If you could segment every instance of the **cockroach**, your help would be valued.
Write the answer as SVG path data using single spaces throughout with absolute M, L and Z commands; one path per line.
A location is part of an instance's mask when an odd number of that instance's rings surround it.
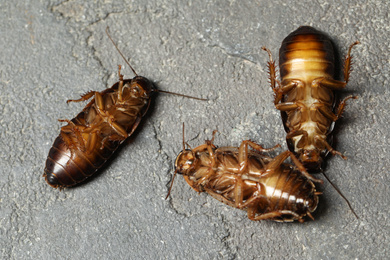
M 329 152 L 334 155 L 338 155 L 346 160 L 345 156 L 331 147 L 333 125 L 342 115 L 346 105 L 346 100 L 358 98 L 351 95 L 336 103 L 335 91 L 345 88 L 349 80 L 352 60 L 351 51 L 354 46 L 361 42 L 357 41 L 350 45 L 344 63 L 344 81 L 334 80 L 335 68 L 335 56 L 331 40 L 323 33 L 309 26 L 302 26 L 288 35 L 283 41 L 279 51 L 279 65 L 281 82 L 276 79 L 276 66 L 269 49 L 262 47 L 262 49 L 268 52 L 270 59 L 268 63 L 270 83 L 275 95 L 274 102 L 277 109 L 281 111 L 284 127 L 287 133 L 286 139 L 289 150 L 293 152 L 308 171 L 312 173 L 321 172 L 347 203 L 354 215 L 358 218 L 347 199 L 329 179 L 321 169 L 324 159 Z
M 286 151 L 273 158 L 262 153 L 276 148 L 266 149 L 250 140 L 243 141 L 239 147 L 225 147 L 217 148 L 213 143 L 216 131 L 214 131 L 212 139 L 193 149 L 186 149 L 184 140 L 183 141 L 183 150 L 179 154 L 175 162 L 175 171 L 167 197 L 169 196 L 176 174 L 182 174 L 187 183 L 197 192 L 206 192 L 216 199 L 230 206 L 247 211 L 248 219 L 256 221 L 268 219 L 280 222 L 304 221 L 305 215 L 315 220 L 311 214 L 317 207 L 321 192 L 317 192 L 314 185 L 304 167 L 294 156 L 291 151 Z M 291 155 L 296 166 L 283 162 Z M 183 139 L 184 139 L 184 124 L 183 126 Z
M 324 159 L 329 152 L 334 155 L 338 155 L 345 159 L 346 157 L 331 147 L 332 133 L 334 122 L 340 118 L 345 108 L 347 100 L 358 98 L 354 96 L 348 96 L 341 101 L 336 109 L 335 91 L 345 88 L 348 82 L 351 69 L 351 48 L 360 43 L 357 41 L 350 45 L 344 64 L 344 81 L 334 80 L 335 57 L 331 41 L 325 34 L 309 26 L 302 26 L 288 35 L 283 41 L 279 51 L 279 64 L 281 81 L 276 80 L 276 67 L 269 49 L 262 47 L 268 52 L 270 60 L 268 63 L 271 86 L 275 94 L 274 103 L 277 109 L 281 111 L 284 127 L 287 133 L 286 139 L 289 148 L 310 172 L 319 172 Z
M 72 102 L 80 102 L 92 99 L 81 112 L 76 117 L 71 120 L 58 120 L 61 122 L 66 122 L 68 125 L 63 126 L 59 135 L 55 140 L 53 145 L 50 149 L 43 175 L 48 184 L 55 188 L 63 188 L 73 186 L 83 181 L 92 175 L 105 164 L 119 146 L 122 143 L 136 130 L 142 118 L 146 113 L 150 105 L 152 95 L 156 92 L 162 92 L 202 100 L 202 99 L 156 89 L 152 82 L 146 78 L 138 75 L 120 51 L 108 32 L 108 26 L 106 32 L 108 36 L 122 57 L 136 76 L 131 79 L 123 79 L 120 64 L 118 69 L 119 81 L 111 87 L 101 92 L 95 91 L 91 91 L 81 96 L 81 98 L 76 100 L 67 100 L 67 103 Z

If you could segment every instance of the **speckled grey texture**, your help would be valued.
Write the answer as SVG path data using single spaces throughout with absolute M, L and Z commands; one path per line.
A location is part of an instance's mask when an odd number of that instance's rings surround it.
M 320 4 L 316 1 L 289 1 L 275 0 L 253 1 L 169 1 L 165 0 L 143 1 L 45 1 L 34 0 L 27 2 L 0 1 L 0 46 L 1 50 L 0 91 L 0 258 L 6 259 L 382 259 L 389 255 L 389 168 L 390 97 L 389 92 L 389 7 L 387 1 L 330 1 Z M 178 176 L 170 198 L 165 200 L 175 157 L 181 148 L 181 123 L 186 121 L 186 138 L 192 146 L 201 145 L 214 129 L 219 130 L 215 143 L 221 146 L 238 146 L 241 140 L 250 138 L 268 147 L 280 142 L 285 149 L 285 135 L 278 112 L 273 107 L 271 90 L 267 82 L 266 63 L 269 57 L 259 48 L 264 44 L 276 55 L 282 39 L 301 25 L 310 25 L 328 34 L 338 47 L 340 54 L 344 55 L 349 44 L 358 39 L 362 43 L 353 50 L 355 60 L 347 93 L 357 94 L 360 99 L 349 102 L 337 136 L 337 148 L 348 156 L 346 162 L 338 157 L 330 158 L 326 172 L 350 200 L 360 219 L 355 219 L 340 196 L 327 183 L 319 188 L 324 191 L 315 220 L 299 224 L 281 224 L 268 221 L 254 222 L 247 219 L 245 212 L 230 208 L 204 194 L 198 195 Z M 59 118 L 73 118 L 85 104 L 65 104 L 66 99 L 75 98 L 89 90 L 102 90 L 117 82 L 117 65 L 123 62 L 103 31 L 109 25 L 111 33 L 138 73 L 154 81 L 160 89 L 206 98 L 207 103 L 161 93 L 155 100 L 155 106 L 139 131 L 96 178 L 78 187 L 61 191 L 50 188 L 41 178 L 47 154 L 60 128 Z M 132 77 L 131 71 L 125 66 L 125 77 Z

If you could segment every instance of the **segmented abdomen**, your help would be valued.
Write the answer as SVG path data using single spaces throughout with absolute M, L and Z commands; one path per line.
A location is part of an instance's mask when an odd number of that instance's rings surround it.
M 257 212 L 265 213 L 270 211 L 285 210 L 289 210 L 301 216 L 306 215 L 307 211 L 311 212 L 314 211 L 318 203 L 318 196 L 314 195 L 315 189 L 314 184 L 300 173 L 291 169 L 288 165 L 283 165 L 281 169 L 275 174 L 269 177 L 265 177 L 262 183 L 265 189 L 265 197 L 268 199 L 263 201 L 266 206 L 267 204 L 266 211 L 258 206 Z M 278 220 L 289 221 L 294 220 L 294 217 L 288 215 Z
M 241 175 L 237 155 L 234 151 L 230 152 L 224 147 L 223 151 L 215 150 L 216 165 L 214 168 L 214 174 L 208 177 L 206 181 L 200 182 L 203 177 L 207 176 L 210 172 L 210 165 L 211 159 L 208 152 L 198 152 L 196 156 L 199 158 L 202 163 L 199 168 L 183 176 L 190 186 L 197 191 L 205 191 L 218 200 L 230 206 L 235 207 L 239 204 L 243 204 L 257 196 L 260 188 L 260 198 L 248 205 L 245 209 L 249 212 L 254 213 L 253 217 L 269 213 L 286 211 L 286 213 L 281 216 L 269 218 L 275 221 L 289 222 L 296 220 L 302 220 L 304 216 L 316 209 L 318 202 L 314 184 L 298 171 L 294 170 L 287 164 L 283 164 L 278 168 L 269 176 L 262 176 L 267 171 L 263 168 L 271 159 L 257 154 L 250 155 L 247 171 Z M 242 195 L 238 194 L 236 189 L 239 182 Z
M 44 172 L 46 180 L 52 187 L 69 187 L 81 182 L 92 175 L 109 159 L 120 143 L 119 141 L 109 142 L 105 142 L 102 148 L 94 149 L 92 153 L 87 153 L 75 148 L 71 148 L 66 144 L 61 136 L 62 132 L 56 139 L 52 147 L 49 152 Z
M 328 37 L 322 33 L 311 27 L 306 26 L 302 26 L 286 37 L 282 43 L 279 53 L 279 60 L 280 74 L 282 81 L 286 79 L 297 79 L 308 80 L 320 77 L 328 77 L 333 78 L 334 70 L 334 56 L 332 44 Z
M 150 103 L 149 97 L 131 97 L 129 87 L 125 87 L 122 93 L 123 99 L 122 103 L 118 101 L 118 82 L 110 88 L 100 93 L 101 97 L 101 108 L 97 108 L 96 100 L 92 99 L 88 105 L 73 119 L 66 125 L 61 128 L 61 133 L 56 139 L 52 147 L 49 152 L 44 172 L 44 176 L 48 184 L 55 188 L 60 187 L 60 188 L 72 186 L 83 181 L 95 173 L 112 155 L 119 146 L 135 129 L 148 108 Z M 146 81 L 141 77 L 136 77 L 131 80 L 124 80 L 124 85 L 139 83 L 140 84 Z
M 282 110 L 282 117 L 285 129 L 288 133 L 292 132 L 293 137 L 286 139 L 290 150 L 295 152 L 307 168 L 313 170 L 317 170 L 320 166 L 322 162 L 321 156 L 325 156 L 327 149 L 315 139 L 321 139 L 322 144 L 327 141 L 327 137 L 332 130 L 333 120 L 326 115 L 333 114 L 334 100 L 334 94 L 332 89 L 324 86 L 319 83 L 322 79 L 333 80 L 334 74 L 334 54 L 332 44 L 329 38 L 324 34 L 311 27 L 305 26 L 299 28 L 286 37 L 282 43 L 279 53 L 280 74 L 282 82 L 282 86 L 290 86 L 294 81 L 296 85 L 292 88 L 286 88 L 283 92 L 281 103 L 288 107 L 289 103 L 297 108 Z

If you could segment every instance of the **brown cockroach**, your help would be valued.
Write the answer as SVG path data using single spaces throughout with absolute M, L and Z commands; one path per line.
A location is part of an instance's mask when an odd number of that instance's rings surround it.
M 268 52 L 270 59 L 268 63 L 271 86 L 275 94 L 274 103 L 277 109 L 281 111 L 284 126 L 287 133 L 286 139 L 289 148 L 309 171 L 314 172 L 320 171 L 322 163 L 328 152 L 334 155 L 338 155 L 345 159 L 346 157 L 331 147 L 332 133 L 334 122 L 340 118 L 344 110 L 347 100 L 358 98 L 354 96 L 349 96 L 340 101 L 337 109 L 333 91 L 344 89 L 349 79 L 351 68 L 351 48 L 360 42 L 357 41 L 350 45 L 344 64 L 344 81 L 334 80 L 334 70 L 335 57 L 331 41 L 325 34 L 309 26 L 302 26 L 288 35 L 283 41 L 279 53 L 279 65 L 281 82 L 276 79 L 276 67 L 269 49 L 262 47 Z
M 273 158 L 267 156 L 262 153 L 271 150 L 279 146 L 270 149 L 266 149 L 249 140 L 243 141 L 239 147 L 225 147 L 217 148 L 213 143 L 216 130 L 214 131 L 212 139 L 193 149 L 185 149 L 185 144 L 183 139 L 183 151 L 177 157 L 175 164 L 175 171 L 167 197 L 169 196 L 176 173 L 182 174 L 189 185 L 197 192 L 206 192 L 216 199 L 230 206 L 247 211 L 248 218 L 255 221 L 269 219 L 280 222 L 291 222 L 295 220 L 303 223 L 305 215 L 313 219 L 311 214 L 317 208 L 320 192 L 316 191 L 315 187 L 303 165 L 296 159 L 291 151 L 286 151 Z M 284 162 L 290 155 L 297 167 Z M 184 140 L 184 124 L 183 126 L 183 138 Z
M 61 122 L 67 122 L 68 124 L 62 127 L 60 134 L 56 139 L 48 155 L 43 176 L 49 185 L 55 188 L 61 188 L 73 186 L 83 181 L 92 175 L 100 168 L 104 165 L 123 141 L 131 135 L 137 128 L 142 118 L 146 113 L 150 105 L 152 94 L 156 92 L 168 93 L 200 100 L 206 100 L 166 91 L 157 90 L 151 81 L 144 77 L 138 75 L 122 54 L 108 32 L 108 26 L 106 32 L 108 36 L 122 57 L 136 76 L 131 79 L 123 79 L 120 65 L 118 71 L 119 81 L 109 88 L 101 92 L 95 91 L 91 91 L 81 96 L 81 98 L 76 100 L 67 100 L 67 103 L 72 102 L 79 102 L 92 99 L 81 112 L 76 117 L 71 120 L 58 120 Z

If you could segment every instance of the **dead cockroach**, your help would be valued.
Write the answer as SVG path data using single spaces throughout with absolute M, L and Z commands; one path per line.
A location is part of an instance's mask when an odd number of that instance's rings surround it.
M 277 109 L 281 111 L 284 127 L 287 133 L 286 140 L 289 148 L 298 158 L 301 163 L 312 173 L 321 172 L 347 203 L 354 215 L 358 218 L 348 200 L 341 192 L 329 179 L 321 169 L 324 159 L 329 152 L 334 155 L 338 155 L 345 159 L 346 157 L 331 147 L 333 125 L 341 116 L 345 108 L 347 99 L 357 99 L 357 96 L 348 96 L 340 101 L 336 109 L 335 90 L 344 89 L 348 82 L 351 69 L 351 49 L 360 42 L 357 41 L 350 45 L 344 64 L 344 81 L 334 80 L 335 71 L 334 67 L 335 59 L 332 43 L 325 34 L 309 26 L 302 26 L 288 35 L 283 41 L 279 53 L 280 82 L 276 78 L 276 67 L 269 49 L 262 47 L 262 49 L 268 52 L 270 60 L 268 64 L 271 86 L 275 94 L 274 103 Z
M 286 151 L 273 158 L 267 156 L 262 153 L 271 150 L 279 146 L 270 149 L 266 149 L 249 140 L 243 141 L 239 148 L 231 147 L 225 147 L 217 148 L 213 143 L 216 130 L 214 131 L 212 139 L 200 146 L 193 149 L 185 149 L 185 144 L 183 139 L 183 151 L 178 156 L 175 162 L 175 171 L 167 197 L 169 196 L 176 173 L 182 174 L 189 185 L 197 192 L 206 192 L 218 200 L 230 206 L 247 211 L 248 218 L 255 221 L 269 219 L 280 222 L 291 222 L 295 220 L 303 223 L 305 215 L 313 219 L 311 214 L 317 208 L 320 192 L 316 191 L 315 187 L 304 167 L 294 156 L 292 152 Z M 292 157 L 296 167 L 284 162 L 288 157 Z M 184 140 L 184 124 L 183 126 L 183 138 Z
M 68 100 L 67 103 L 84 101 L 93 98 L 81 112 L 73 120 L 58 120 L 61 122 L 67 122 L 68 124 L 62 127 L 60 133 L 49 152 L 43 176 L 49 185 L 55 188 L 59 188 L 70 187 L 83 181 L 92 175 L 108 160 L 123 141 L 133 133 L 150 106 L 152 94 L 156 92 L 168 93 L 201 100 L 206 100 L 165 91 L 157 90 L 151 81 L 144 77 L 138 75 L 121 53 L 109 34 L 107 26 L 106 33 L 120 54 L 136 76 L 131 79 L 123 79 L 120 65 L 118 71 L 119 81 L 109 88 L 101 92 L 95 91 L 90 91 L 77 100 Z
M 268 52 L 270 59 L 268 63 L 271 86 L 275 94 L 274 103 L 277 109 L 281 111 L 284 126 L 287 133 L 286 139 L 289 148 L 309 171 L 314 172 L 321 170 L 321 165 L 328 152 L 346 159 L 346 157 L 331 147 L 332 133 L 334 122 L 341 117 L 348 99 L 356 99 L 356 96 L 348 96 L 339 103 L 337 109 L 333 91 L 344 89 L 349 79 L 351 68 L 351 48 L 360 42 L 357 41 L 350 45 L 344 66 L 344 81 L 334 80 L 334 70 L 335 57 L 331 41 L 326 35 L 309 26 L 301 26 L 283 40 L 279 53 L 279 65 L 281 82 L 276 79 L 276 67 L 269 50 L 264 47 L 262 48 Z

